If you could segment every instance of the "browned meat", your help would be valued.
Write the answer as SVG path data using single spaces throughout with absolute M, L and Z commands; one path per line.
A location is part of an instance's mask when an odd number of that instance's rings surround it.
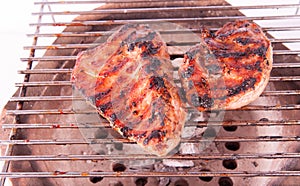
M 173 68 L 170 61 L 166 46 L 157 32 L 151 30 L 145 25 L 125 25 L 109 38 L 107 42 L 93 49 L 88 50 L 79 54 L 72 75 L 72 79 L 76 88 L 94 105 L 100 114 L 109 121 L 113 129 L 117 131 L 125 137 L 135 142 L 149 152 L 161 156 L 167 154 L 178 145 L 185 120 L 185 113 L 181 105 L 176 86 L 173 81 Z
M 184 56 L 184 61 L 179 70 L 182 85 L 185 90 L 187 99 L 189 103 L 200 111 L 214 109 L 236 109 L 248 104 L 256 99 L 262 93 L 268 82 L 272 66 L 272 48 L 270 42 L 257 24 L 246 21 L 234 21 L 226 24 L 220 29 L 216 33 L 212 33 L 206 29 L 203 29 L 202 34 L 203 42 L 191 48 Z

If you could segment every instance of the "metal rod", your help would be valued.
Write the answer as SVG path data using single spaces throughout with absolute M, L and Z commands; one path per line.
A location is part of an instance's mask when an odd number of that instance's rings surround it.
M 68 101 L 81 100 L 85 100 L 85 99 L 81 97 L 71 96 L 32 96 L 30 97 L 13 97 L 8 101 L 14 102 L 23 101 L 21 102 L 38 101 Z M 260 95 L 263 96 L 289 96 L 300 95 L 300 90 L 278 90 L 275 91 L 265 91 Z
M 0 176 L 4 177 L 13 178 L 33 178 L 31 177 L 38 178 L 71 178 L 94 177 L 119 177 L 117 178 L 126 177 L 209 177 L 222 177 L 225 175 L 229 177 L 281 177 L 296 176 L 300 176 L 300 171 L 239 171 L 216 171 L 212 172 L 208 171 L 195 171 L 191 172 L 183 171 L 170 172 L 138 171 L 114 172 L 105 172 L 107 171 L 99 172 L 74 172 L 55 171 L 51 172 L 22 172 L 0 173 Z
M 100 160 L 98 161 L 115 160 L 144 160 L 148 159 L 161 160 L 162 158 L 158 156 L 145 154 L 137 154 L 115 155 L 78 155 L 61 154 L 57 155 L 30 155 L 26 156 L 22 155 L 18 156 L 0 156 L 0 161 L 83 161 L 90 160 L 95 161 Z M 205 154 L 183 155 L 176 155 L 164 157 L 163 159 L 184 160 L 214 160 L 235 159 L 235 160 L 242 159 L 281 159 L 300 158 L 300 153 L 286 153 L 264 154 L 265 153 L 259 154 L 216 154 L 210 153 L 212 154 Z
M 23 46 L 24 50 L 36 49 L 37 50 L 43 50 L 47 49 L 48 50 L 67 49 L 75 49 L 73 48 L 82 49 L 86 49 L 98 46 L 99 45 L 103 43 L 91 43 L 89 44 L 56 44 L 44 46 L 36 46 L 38 45 L 32 46 Z M 276 43 L 289 43 L 300 42 L 300 38 L 290 38 L 288 39 L 271 39 L 271 42 Z M 184 45 L 188 45 L 188 46 L 197 44 L 200 42 L 182 42 L 172 43 L 168 42 L 165 44 L 175 46 L 179 45 L 180 46 Z
M 72 82 L 68 81 L 41 81 L 39 82 L 28 82 L 16 83 L 15 86 L 20 87 L 25 86 L 23 87 L 28 87 L 45 86 L 71 86 L 72 84 Z M 293 81 L 300 81 L 300 76 L 281 76 L 279 77 L 270 77 L 270 81 L 272 82 Z M 175 79 L 175 82 L 180 80 Z
M 103 13 L 112 14 L 117 14 L 142 13 L 147 12 L 147 13 L 151 12 L 174 11 L 186 11 L 197 10 L 201 11 L 207 10 L 211 11 L 218 10 L 223 10 L 221 11 L 230 10 L 251 9 L 270 9 L 291 8 L 295 8 L 300 7 L 300 5 L 298 4 L 283 4 L 279 5 L 258 5 L 234 6 L 230 5 L 216 6 L 189 6 L 183 7 L 185 6 L 179 7 L 166 7 L 144 8 L 129 8 L 107 9 L 94 10 L 86 11 L 72 11 L 42 12 L 35 12 L 31 14 L 34 15 L 88 15 L 105 14 Z
M 270 81 L 300 81 L 300 76 L 282 76 L 280 77 L 270 77 Z
M 18 73 L 21 74 L 70 74 L 72 73 L 72 69 L 31 69 L 29 70 L 18 70 Z M 300 62 L 292 62 L 290 63 L 273 63 L 273 68 L 300 68 Z M 178 70 L 178 68 L 174 68 L 174 70 Z
M 260 95 L 263 96 L 289 96 L 300 95 L 300 90 L 277 90 L 275 91 L 265 91 Z
M 300 54 L 300 50 L 274 50 L 273 53 L 273 55 L 283 55 L 292 54 L 299 55 Z
M 19 87 L 24 86 L 28 87 L 37 86 L 70 86 L 73 84 L 69 81 L 42 81 L 40 82 L 30 82 L 16 83 L 16 86 Z
M 280 126 L 288 127 L 297 125 L 296 126 L 300 125 L 300 120 L 291 120 L 279 121 L 275 120 L 267 121 L 262 121 L 248 120 L 246 121 L 216 121 L 212 122 L 206 121 L 189 121 L 184 125 L 187 127 L 205 127 L 209 126 L 213 127 L 224 126 L 224 127 L 229 126 L 251 127 L 258 126 L 256 127 L 263 126 L 273 127 Z M 48 123 L 43 124 L 41 123 L 35 123 L 25 124 L 27 123 L 19 124 L 3 124 L 2 126 L 4 129 L 9 128 L 13 128 L 34 129 L 55 129 L 60 130 L 58 129 L 75 128 L 73 129 L 82 128 L 99 128 L 103 127 L 108 128 L 112 128 L 109 126 L 109 122 L 104 119 L 96 123 L 90 123 L 86 122 L 86 123 L 71 122 L 61 123 L 62 122 Z
M 54 74 L 69 73 L 69 75 L 72 71 L 72 69 L 32 69 L 30 70 L 19 70 L 18 73 L 21 74 Z M 299 64 L 300 66 L 300 63 Z
M 45 56 L 43 57 L 35 57 L 21 58 L 21 61 L 25 61 L 29 60 L 42 62 L 43 61 L 65 61 L 76 60 L 76 56 Z
M 273 68 L 300 68 L 300 63 L 298 62 L 289 62 L 285 63 L 273 63 Z
M 70 74 L 72 73 L 72 69 L 31 69 L 29 70 L 18 70 L 18 73 L 21 74 Z M 300 68 L 300 62 L 291 62 L 289 63 L 273 63 L 273 68 Z M 174 70 L 178 70 L 178 68 L 174 68 Z
M 212 17 L 200 17 L 194 18 L 196 17 L 190 18 L 171 18 L 149 19 L 142 19 L 120 20 L 109 20 L 87 21 L 76 21 L 70 22 L 42 23 L 30 23 L 30 26 L 83 26 L 87 26 L 108 25 L 119 25 L 133 23 L 149 23 L 170 22 L 186 22 L 193 21 L 191 22 L 200 21 L 219 21 L 224 20 L 224 21 L 240 19 L 247 20 L 269 20 L 290 19 L 300 19 L 300 15 L 285 15 L 283 16 L 256 16 L 252 17 L 242 16 L 234 16 Z
M 21 58 L 21 61 L 25 61 L 29 60 L 42 62 L 45 61 L 65 61 L 70 60 L 68 61 L 75 60 L 76 60 L 76 56 L 46 56 L 42 57 L 35 57 Z M 300 54 L 300 50 L 274 50 L 273 53 L 275 55 L 287 55 L 289 54 L 294 55 L 298 55 Z M 183 55 L 183 53 L 174 53 L 170 55 Z M 167 47 L 170 48 L 172 48 L 172 46 Z
M 60 1 L 51 1 L 35 2 L 36 5 L 43 4 L 47 5 L 50 4 L 54 5 L 54 4 L 58 5 L 63 4 L 88 4 L 111 3 L 128 3 L 128 0 L 92 0 L 72 1 L 66 0 L 68 1 L 62 0 Z M 134 3 L 140 2 L 138 3 L 145 2 L 150 2 L 147 0 L 132 0 L 129 2 Z M 173 2 L 180 1 L 182 0 L 166 0 L 163 2 Z M 151 2 L 161 2 L 161 0 L 151 0 Z M 190 0 L 186 0 L 188 1 Z
M 30 97 L 14 97 L 10 98 L 10 101 L 14 102 L 17 101 L 24 101 L 22 102 L 29 101 L 57 101 L 55 100 L 60 101 L 66 101 L 81 100 L 85 100 L 85 99 L 81 97 L 69 96 L 34 96 Z
M 7 114 L 10 115 L 36 115 L 55 114 L 90 114 L 97 113 L 96 110 L 89 110 L 79 111 L 75 111 L 71 109 L 50 109 L 48 110 L 7 110 Z M 230 111 L 251 111 L 260 110 L 265 111 L 284 110 L 298 110 L 300 109 L 300 105 L 296 104 L 292 104 L 290 105 L 280 105 L 266 106 L 256 105 L 258 106 L 250 105 L 246 106 L 239 109 L 233 110 Z M 192 108 L 187 107 L 187 109 L 192 110 Z
M 72 32 L 52 33 L 47 33 L 31 34 L 27 34 L 28 37 L 71 37 L 87 37 L 92 36 L 97 37 L 106 35 L 110 35 L 115 32 L 111 31 L 94 31 L 92 32 L 78 32 L 74 33 Z M 284 26 L 280 27 L 262 27 L 264 31 L 283 31 L 300 30 L 300 26 Z M 177 33 L 196 32 L 200 32 L 200 29 L 191 29 L 193 28 L 186 30 L 171 30 L 173 29 L 167 30 L 156 30 L 162 34 L 167 33 Z M 211 28 L 209 29 L 215 31 L 219 29 L 220 28 Z
M 134 144 L 136 143 L 128 140 L 129 139 L 119 138 L 94 139 L 93 137 L 93 139 L 89 139 L 89 141 L 87 141 L 80 139 L 58 140 L 54 139 L 44 140 L 41 139 L 37 140 L 32 140 L 28 139 L 24 140 L 0 140 L 0 144 L 7 145 L 11 144 L 14 145 L 71 145 L 78 144 L 103 144 L 124 143 L 129 143 Z M 217 137 L 216 135 L 216 138 L 212 137 L 203 138 L 191 139 L 181 139 L 181 143 L 191 143 L 212 142 L 210 141 L 219 142 L 295 142 L 300 142 L 300 136 L 266 136 L 244 137 Z

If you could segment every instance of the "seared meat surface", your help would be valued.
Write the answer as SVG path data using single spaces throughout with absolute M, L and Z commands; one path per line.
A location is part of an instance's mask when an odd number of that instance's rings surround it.
M 224 109 L 234 109 L 239 108 L 252 102 L 262 93 L 268 82 L 272 66 L 272 48 L 270 42 L 258 25 L 252 22 L 246 21 L 234 21 L 226 24 L 216 32 L 212 34 L 208 29 L 203 29 L 201 34 L 203 42 L 193 47 L 185 54 L 183 63 L 180 67 L 179 72 L 183 88 L 185 89 L 187 102 L 201 111 L 205 110 Z
M 72 75 L 72 80 L 76 89 L 82 93 L 104 118 L 108 120 L 113 128 L 128 139 L 135 142 L 149 152 L 161 156 L 167 154 L 179 144 L 181 135 L 185 120 L 185 113 L 182 107 L 178 92 L 173 80 L 173 69 L 167 49 L 166 45 L 162 40 L 160 35 L 145 25 L 133 25 L 129 24 L 123 26 L 104 43 L 97 47 L 83 52 L 79 54 Z

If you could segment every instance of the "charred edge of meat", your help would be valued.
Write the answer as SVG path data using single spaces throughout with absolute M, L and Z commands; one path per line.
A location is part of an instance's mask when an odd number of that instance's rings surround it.
M 189 78 L 193 75 L 194 71 L 194 67 L 195 66 L 191 65 L 190 66 L 189 65 L 185 71 L 181 73 L 182 78 Z
M 111 114 L 109 118 L 111 122 L 115 122 L 117 120 L 117 116 L 114 112 L 113 114 Z
M 135 42 L 131 39 L 135 36 L 133 35 L 136 35 L 136 31 L 134 31 L 130 33 L 127 37 L 128 38 L 126 38 L 120 43 L 120 47 L 122 47 L 126 45 L 129 47 L 127 48 L 131 48 L 128 46 L 131 44 L 135 44 Z
M 218 34 L 215 38 L 220 39 L 218 40 L 223 40 L 228 38 L 228 37 L 232 35 L 237 31 L 233 29 L 232 29 L 228 31 L 227 32 Z
M 145 70 L 148 74 L 149 73 L 157 71 L 161 64 L 161 61 L 158 59 L 154 57 L 149 59 L 150 63 L 150 64 L 146 66 Z
M 254 88 L 255 82 L 256 84 L 256 79 L 254 78 L 251 78 L 244 80 L 242 84 L 238 86 L 234 87 L 228 89 L 228 93 L 227 96 L 233 96 L 240 93 L 240 92 L 245 91 L 251 88 Z
M 143 42 L 138 44 L 138 47 L 141 48 L 144 46 L 145 46 L 145 50 L 142 52 L 141 56 L 144 58 L 148 57 L 148 56 L 156 54 L 160 49 L 161 45 L 159 45 L 155 47 L 152 41 L 145 41 Z
M 195 58 L 196 54 L 200 52 L 200 50 L 199 49 L 195 49 L 190 51 L 189 51 L 185 53 L 185 56 L 189 59 L 191 60 Z
M 125 138 L 132 136 L 128 133 L 133 130 L 129 128 L 130 127 L 125 126 L 121 128 L 120 131 L 124 137 L 127 137 Z
M 111 89 L 106 90 L 108 91 L 100 92 L 98 93 L 93 96 L 91 96 L 87 99 L 90 101 L 94 104 L 97 103 L 95 102 L 101 99 L 107 95 L 111 92 Z
M 150 135 L 146 138 L 144 139 L 143 143 L 144 145 L 148 145 L 149 141 L 153 139 L 153 138 L 157 138 L 160 142 L 162 139 L 162 138 L 166 136 L 166 131 L 157 130 L 153 130 Z
M 165 88 L 165 86 L 164 79 L 161 77 L 155 76 L 151 76 L 150 79 L 150 84 L 149 88 L 151 89 L 155 88 L 157 90 L 161 88 Z
M 107 102 L 107 103 L 99 105 L 100 106 L 97 106 L 99 110 L 103 113 L 106 113 L 106 111 L 112 108 L 112 103 L 111 102 Z
M 157 34 L 154 30 L 153 32 L 149 32 L 146 36 L 137 38 L 135 41 L 135 43 L 137 43 L 147 41 L 152 41 L 155 37 Z
M 145 58 L 151 55 L 157 54 L 159 51 L 162 45 L 161 43 L 157 44 L 157 46 L 156 47 L 152 41 L 154 38 L 156 33 L 154 32 L 152 32 L 147 35 L 147 36 L 139 38 L 133 41 L 122 41 L 121 46 L 127 45 L 128 49 L 129 52 L 133 51 L 135 48 L 136 47 L 140 48 L 144 47 L 144 49 L 141 54 L 142 57 Z M 131 34 L 128 39 L 126 40 L 130 40 Z
M 268 59 L 266 58 L 263 60 L 267 62 L 266 63 L 269 67 L 270 64 Z
M 120 30 L 120 32 L 126 31 L 130 28 L 135 28 L 139 26 L 139 24 L 126 24 L 122 26 Z M 147 28 L 148 28 L 146 24 L 145 26 Z
M 211 98 L 210 98 L 208 94 L 204 94 L 203 96 L 200 96 L 196 94 L 192 94 L 191 97 L 191 102 L 193 106 L 198 107 L 211 108 L 213 106 L 214 102 L 215 101 Z
M 145 137 L 147 132 L 144 132 L 139 134 L 133 133 L 133 129 L 130 128 L 126 126 L 120 128 L 120 132 L 122 133 L 123 137 L 127 138 L 129 137 L 133 137 L 133 136 L 137 138 L 141 138 Z
M 139 43 L 145 42 L 149 41 L 148 42 L 153 40 L 157 34 L 156 32 L 149 32 L 146 36 L 142 37 L 139 37 L 134 39 L 134 35 L 136 35 L 136 31 L 132 31 L 134 32 L 130 33 L 128 37 L 122 41 L 120 45 L 121 47 L 125 45 L 127 45 L 129 49 L 130 48 L 132 47 L 129 47 L 129 45 L 135 45 Z
M 215 36 L 215 31 L 210 30 L 203 26 L 200 27 L 200 32 L 203 37 L 204 38 L 209 37 L 214 38 Z

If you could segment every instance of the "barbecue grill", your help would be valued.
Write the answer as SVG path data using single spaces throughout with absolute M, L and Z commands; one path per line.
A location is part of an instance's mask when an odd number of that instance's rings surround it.
M 142 185 L 174 185 L 178 186 L 197 185 L 218 185 L 222 186 L 241 185 L 299 185 L 300 181 L 300 110 L 300 50 L 288 48 L 287 46 L 300 44 L 300 35 L 294 34 L 288 38 L 277 38 L 272 36 L 281 33 L 299 33 L 300 29 L 298 10 L 300 5 L 296 4 L 234 6 L 222 0 L 211 1 L 153 0 L 135 0 L 128 2 L 124 0 L 80 1 L 47 1 L 35 2 L 36 6 L 40 6 L 40 11 L 32 13 L 38 17 L 37 22 L 29 25 L 36 27 L 36 32 L 27 36 L 33 39 L 32 46 L 25 46 L 24 49 L 30 51 L 30 55 L 20 60 L 27 65 L 27 69 L 17 71 L 24 76 L 24 81 L 16 84 L 18 91 L 11 98 L 3 111 L 1 145 L 2 152 L 0 160 L 5 162 L 1 174 L 1 186 L 10 183 L 14 185 Z M 168 38 L 181 38 L 169 36 L 184 34 L 188 31 L 196 34 L 200 32 L 200 25 L 204 25 L 214 31 L 227 22 L 237 19 L 253 20 L 260 24 L 272 42 L 274 50 L 274 65 L 269 84 L 261 96 L 253 103 L 240 109 L 223 112 L 192 112 L 186 124 L 179 151 L 173 155 L 162 158 L 136 150 L 136 145 L 123 138 L 111 129 L 106 121 L 98 116 L 94 109 L 85 103 L 84 99 L 73 90 L 70 77 L 78 53 L 97 45 L 110 35 L 116 27 L 128 23 L 141 23 L 154 24 L 158 22 L 167 22 L 179 25 L 183 29 L 166 28 L 158 29 L 162 36 Z M 169 39 L 167 43 L 176 72 L 176 60 L 182 57 L 185 50 L 196 43 L 192 41 L 176 41 Z M 248 10 L 277 10 L 290 9 L 289 14 L 256 16 L 246 16 L 242 12 Z M 95 6 L 93 10 L 68 11 L 70 7 L 84 4 Z M 51 45 L 40 45 L 39 41 L 48 38 L 56 39 Z M 62 21 L 52 20 L 44 21 L 44 17 L 61 17 Z M 69 23 L 63 19 L 71 15 L 78 15 Z M 62 32 L 51 32 L 52 27 L 64 28 Z M 289 20 L 294 20 L 292 25 L 280 24 Z M 56 7 L 63 7 L 64 11 L 54 11 Z M 206 144 L 205 148 L 199 149 L 199 144 Z

